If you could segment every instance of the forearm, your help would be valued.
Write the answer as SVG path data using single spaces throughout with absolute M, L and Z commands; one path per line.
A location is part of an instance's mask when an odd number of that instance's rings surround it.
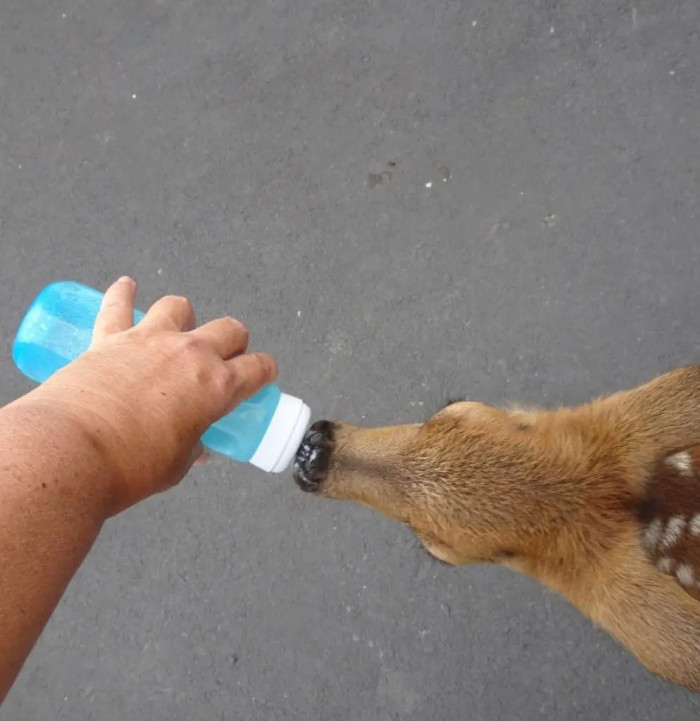
M 93 329 L 91 349 L 28 395 L 0 411 L 0 700 L 3 698 L 65 589 L 96 538 L 105 518 L 179 482 L 201 450 L 198 441 L 207 427 L 276 378 L 276 365 L 268 355 L 246 353 L 248 338 L 246 327 L 231 318 L 219 318 L 193 330 L 194 316 L 191 304 L 183 298 L 168 295 L 156 302 L 135 329 L 133 325 L 135 282 L 125 277 L 108 288 Z
M 4 697 L 68 584 L 96 538 L 107 513 L 111 480 L 98 448 L 79 423 L 44 404 L 39 390 L 0 410 L 0 584 L 0 700 Z

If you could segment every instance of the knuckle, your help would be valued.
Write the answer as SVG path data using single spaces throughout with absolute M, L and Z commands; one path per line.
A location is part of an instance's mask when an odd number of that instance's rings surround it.
M 205 349 L 205 344 L 201 339 L 196 336 L 185 334 L 178 334 L 177 340 L 180 352 L 190 355 L 200 355 Z
M 222 363 L 213 374 L 212 372 L 211 380 L 217 395 L 226 397 L 234 393 L 237 387 L 237 380 L 235 374 L 231 373 Z

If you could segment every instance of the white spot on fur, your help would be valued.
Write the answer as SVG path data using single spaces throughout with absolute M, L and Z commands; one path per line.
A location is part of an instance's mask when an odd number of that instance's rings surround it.
M 644 535 L 644 546 L 649 549 L 655 548 L 659 541 L 663 530 L 663 522 L 658 518 L 650 522 L 646 528 Z
M 689 453 L 685 452 L 681 452 L 666 458 L 666 463 L 674 467 L 682 474 L 687 476 L 692 474 L 693 470 L 692 459 Z
M 694 572 L 692 567 L 687 564 L 680 564 L 677 568 L 675 573 L 680 583 L 684 586 L 689 587 L 693 586 L 694 582 Z
M 660 546 L 663 548 L 669 548 L 677 542 L 682 534 L 686 524 L 686 519 L 682 516 L 673 516 L 668 522 L 665 530 L 661 539 Z
M 670 574 L 673 561 L 670 557 L 661 557 L 657 562 L 657 569 L 663 573 Z
M 700 535 L 700 514 L 696 514 L 692 519 L 689 524 L 689 530 L 692 536 L 696 536 Z

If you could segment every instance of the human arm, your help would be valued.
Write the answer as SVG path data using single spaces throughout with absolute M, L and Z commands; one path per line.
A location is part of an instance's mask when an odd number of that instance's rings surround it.
M 264 354 L 246 354 L 248 336 L 244 326 L 230 318 L 217 319 L 194 330 L 194 318 L 190 304 L 184 298 L 166 297 L 156 303 L 137 327 L 131 328 L 135 285 L 127 278 L 109 288 L 96 324 L 91 349 L 35 390 L 0 410 L 0 683 L 0 700 L 4 697 L 69 582 L 92 545 L 105 519 L 133 504 L 180 481 L 201 450 L 198 441 L 206 428 L 274 378 L 277 370 L 273 360 Z

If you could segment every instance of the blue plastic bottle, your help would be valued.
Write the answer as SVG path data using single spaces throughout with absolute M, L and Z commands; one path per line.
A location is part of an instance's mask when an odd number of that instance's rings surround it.
M 101 292 L 74 281 L 61 281 L 45 287 L 33 302 L 21 323 L 13 345 L 13 359 L 20 371 L 33 380 L 40 383 L 88 349 L 94 325 L 103 297 Z M 310 418 L 310 410 L 300 399 L 281 393 L 277 386 L 270 385 L 210 427 L 201 439 L 207 448 L 236 460 L 249 462 L 268 472 L 282 472 L 288 467 L 301 442 Z M 145 315 L 135 309 L 133 322 L 138 323 Z

